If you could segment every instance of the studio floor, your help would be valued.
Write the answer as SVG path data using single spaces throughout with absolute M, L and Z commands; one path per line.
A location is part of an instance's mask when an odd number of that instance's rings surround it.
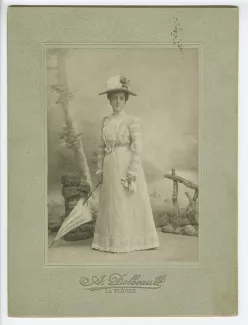
M 69 242 L 62 240 L 57 241 L 52 247 L 48 249 L 47 257 L 46 258 L 47 264 L 64 265 L 96 265 L 103 264 L 101 265 L 132 264 L 144 264 L 146 265 L 170 263 L 175 264 L 198 264 L 199 260 L 199 238 L 189 236 L 168 234 L 164 233 L 158 228 L 158 233 L 160 245 L 159 249 L 153 250 L 136 251 L 134 252 L 116 254 L 118 253 L 101 252 L 91 248 L 92 238 L 85 240 L 73 242 Z M 50 234 L 48 240 L 48 246 L 54 241 L 55 234 Z

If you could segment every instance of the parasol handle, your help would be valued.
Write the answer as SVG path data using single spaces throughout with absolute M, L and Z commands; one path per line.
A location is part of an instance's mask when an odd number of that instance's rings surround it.
M 88 196 L 83 203 L 83 205 L 86 203 L 93 193 L 101 183 L 99 182 L 96 186 Z

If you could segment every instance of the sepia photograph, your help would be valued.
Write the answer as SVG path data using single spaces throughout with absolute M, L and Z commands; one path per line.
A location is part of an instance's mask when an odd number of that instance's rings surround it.
M 45 51 L 47 123 L 47 264 L 63 264 L 134 263 L 199 262 L 199 216 L 198 169 L 199 155 L 198 144 L 200 52 L 196 45 L 183 47 L 168 45 L 155 46 L 129 45 L 112 46 L 102 45 L 78 47 L 46 46 Z

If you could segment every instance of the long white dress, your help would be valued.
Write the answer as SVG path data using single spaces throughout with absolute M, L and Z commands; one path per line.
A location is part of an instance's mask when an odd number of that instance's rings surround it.
M 98 154 L 98 169 L 103 170 L 103 183 L 100 188 L 99 205 L 99 212 L 96 222 L 94 235 L 92 244 L 92 248 L 104 251 L 120 253 L 155 248 L 159 247 L 158 237 L 155 226 L 148 193 L 146 181 L 140 158 L 141 146 L 141 127 L 138 118 L 133 117 L 123 112 L 116 115 L 112 115 L 104 119 L 101 131 L 101 141 Z M 136 176 L 135 186 L 137 191 L 133 194 L 122 184 L 121 179 L 126 178 L 128 173 Z

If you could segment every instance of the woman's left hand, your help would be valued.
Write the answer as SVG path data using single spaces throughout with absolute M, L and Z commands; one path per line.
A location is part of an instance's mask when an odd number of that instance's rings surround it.
M 127 178 L 129 184 L 131 184 L 131 183 L 136 181 L 136 176 L 132 175 L 128 173 Z

